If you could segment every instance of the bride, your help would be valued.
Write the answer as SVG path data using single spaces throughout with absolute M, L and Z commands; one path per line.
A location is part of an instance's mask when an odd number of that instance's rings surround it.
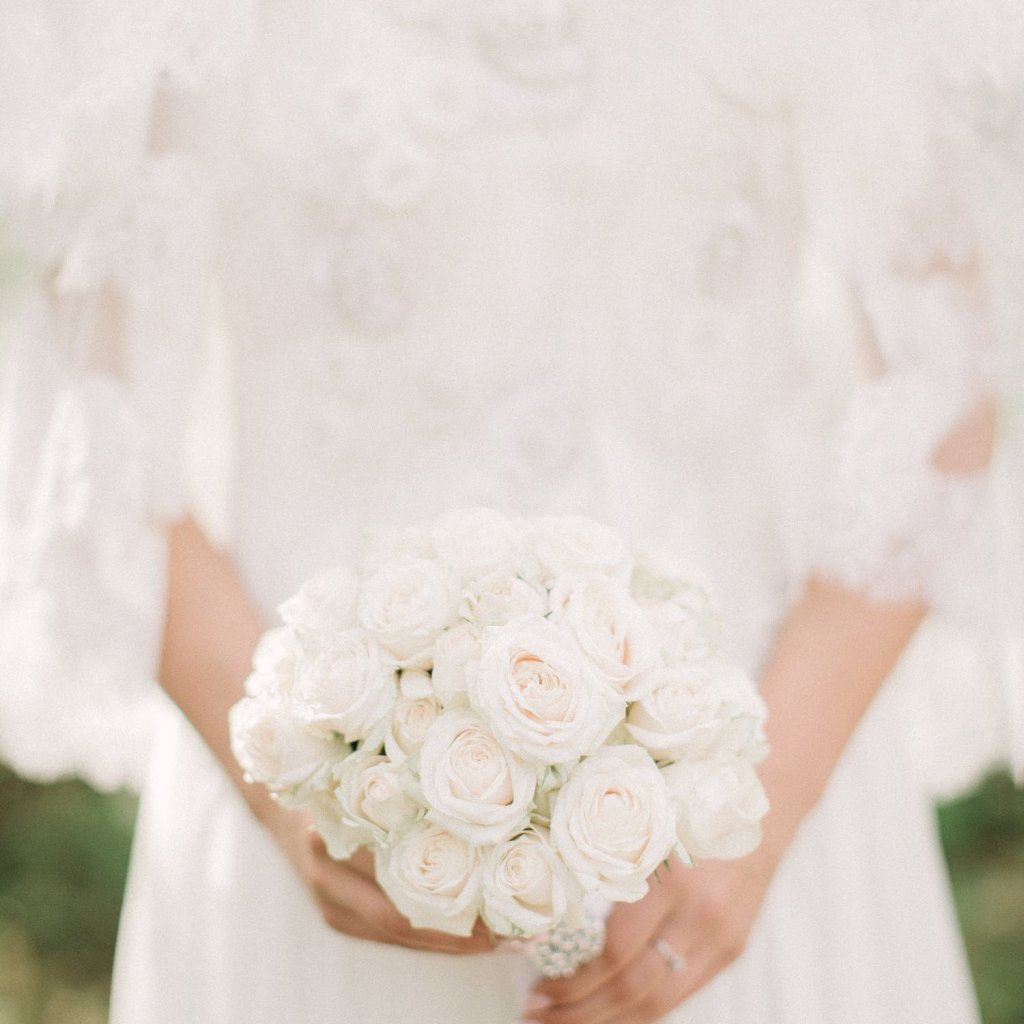
M 115 971 L 112 1019 L 118 1022 L 243 1022 L 678 1024 L 968 1024 L 977 1017 L 926 791 L 910 749 L 920 735 L 941 745 L 946 778 L 962 782 L 995 729 L 976 716 L 998 684 L 1022 684 L 999 634 L 1010 614 L 1006 517 L 1010 469 L 992 453 L 1010 297 L 998 275 L 1008 238 L 981 199 L 978 175 L 1014 146 L 1009 118 L 976 134 L 972 66 L 944 38 L 980 57 L 1006 43 L 1011 15 L 959 35 L 952 20 L 923 26 L 896 4 L 647 0 L 626 4 L 549 0 L 357 0 L 45 5 L 13 0 L 0 50 L 0 169 L 8 288 L 3 418 L 0 749 L 22 770 L 45 778 L 75 770 L 103 786 L 142 783 L 142 799 Z M 761 847 L 749 858 L 667 870 L 645 899 L 612 912 L 605 954 L 572 979 L 529 986 L 520 960 L 479 933 L 466 940 L 412 929 L 378 889 L 368 861 L 332 862 L 303 819 L 244 783 L 228 749 L 226 717 L 276 605 L 319 568 L 353 557 L 365 527 L 422 523 L 469 504 L 520 513 L 583 512 L 704 573 L 727 618 L 723 645 L 757 677 L 771 713 L 763 779 L 772 803 Z M 797 315 L 807 293 L 829 297 L 829 316 Z M 963 734 L 936 732 L 938 707 Z

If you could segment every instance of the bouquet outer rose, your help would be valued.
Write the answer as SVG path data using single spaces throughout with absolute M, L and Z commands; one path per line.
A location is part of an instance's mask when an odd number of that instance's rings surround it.
M 648 892 L 648 878 L 677 846 L 675 811 L 665 781 L 648 753 L 631 743 L 603 748 L 579 763 L 555 798 L 550 831 L 553 844 L 583 887 L 614 901 L 635 902 Z
M 308 802 L 317 829 L 321 834 L 332 857 L 342 860 L 350 857 L 360 846 L 386 842 L 399 825 L 417 816 L 418 807 L 405 791 L 398 767 L 386 758 L 368 751 L 356 751 L 334 768 L 335 789 L 316 792 Z
M 311 734 L 285 702 L 262 700 L 248 696 L 234 706 L 229 714 L 233 754 L 249 779 L 266 785 L 278 792 L 309 783 L 316 775 L 329 775 L 329 765 L 347 755 L 351 748 L 337 738 Z
M 400 912 L 408 918 L 414 927 L 435 929 L 462 936 L 470 935 L 477 919 L 482 882 L 482 854 L 480 850 L 434 823 L 422 819 L 407 829 L 392 846 L 376 848 L 376 879 Z
M 679 663 L 662 670 L 652 690 L 630 706 L 626 719 L 626 730 L 633 740 L 643 745 L 656 758 L 663 760 L 700 759 L 714 755 L 746 756 L 757 761 L 763 748 L 761 725 L 765 715 L 764 704 L 752 681 L 740 670 L 717 661 Z
M 458 612 L 466 620 L 480 627 L 500 625 L 512 619 L 527 615 L 543 616 L 547 610 L 548 599 L 544 589 L 508 572 L 497 571 L 469 582 L 463 589 Z
M 564 862 L 551 844 L 547 829 L 537 828 L 522 833 L 491 848 L 484 857 L 482 918 L 496 935 L 537 935 L 579 916 L 582 894 L 580 887 L 573 880 Z
M 631 592 L 657 633 L 665 657 L 674 660 L 703 660 L 713 656 L 720 640 L 721 622 L 705 581 L 695 575 L 685 575 L 667 565 L 664 559 L 648 553 L 637 561 L 631 580 Z
M 268 701 L 288 699 L 294 686 L 295 672 L 301 656 L 301 648 L 292 630 L 286 627 L 277 627 L 266 631 L 260 639 L 253 654 L 253 669 L 244 684 L 246 695 Z
M 761 838 L 760 821 L 769 809 L 767 797 L 752 764 L 742 758 L 731 758 L 725 761 L 709 760 L 675 763 L 661 770 L 677 813 L 677 834 L 680 842 L 692 856 L 699 858 L 731 859 L 745 856 L 756 848 Z
M 485 508 L 470 508 L 449 514 L 434 527 L 432 536 L 437 556 L 462 577 L 480 578 L 495 573 L 508 575 L 516 573 L 522 560 L 522 543 L 515 525 L 507 518 L 494 510 Z
M 364 581 L 358 601 L 357 610 L 359 622 L 380 645 L 404 668 L 429 668 L 433 644 L 445 628 L 454 623 L 458 589 L 452 574 L 443 564 L 427 559 L 418 559 L 402 564 L 385 564 Z
M 323 572 L 306 581 L 294 595 L 279 606 L 278 611 L 282 621 L 301 637 L 356 626 L 355 610 L 359 589 L 359 576 L 355 570 L 347 566 L 341 566 Z
M 364 739 L 383 724 L 397 698 L 397 676 L 393 662 L 370 636 L 362 629 L 352 629 L 331 636 L 327 644 L 302 661 L 295 677 L 292 698 L 296 714 L 306 724 L 323 732 L 335 732 L 350 743 Z
M 607 526 L 582 516 L 546 516 L 539 519 L 531 527 L 532 548 L 538 576 L 544 583 L 549 583 L 566 574 L 586 572 L 599 572 L 623 581 L 628 580 L 633 566 L 632 557 L 621 535 Z

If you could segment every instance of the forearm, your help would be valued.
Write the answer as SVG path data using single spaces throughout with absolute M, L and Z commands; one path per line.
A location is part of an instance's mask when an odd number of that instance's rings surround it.
M 264 629 L 263 619 L 252 603 L 228 558 L 214 547 L 191 516 L 170 527 L 169 577 L 166 619 L 160 670 L 160 682 L 217 758 L 258 818 L 273 829 L 287 812 L 271 800 L 264 787 L 246 784 L 231 751 L 228 724 L 228 710 L 243 694 L 244 680 L 250 672 L 252 653 Z
M 833 583 L 813 580 L 786 619 L 762 674 L 761 689 L 769 708 L 768 733 L 771 751 L 760 772 L 772 806 L 765 828 L 765 844 L 771 855 L 780 856 L 809 810 L 815 805 L 851 734 L 927 612 L 924 601 L 878 605 Z

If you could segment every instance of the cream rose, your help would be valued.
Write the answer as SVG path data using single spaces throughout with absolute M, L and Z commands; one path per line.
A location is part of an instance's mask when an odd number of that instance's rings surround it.
M 458 592 L 455 580 L 444 566 L 429 560 L 416 560 L 404 564 L 383 566 L 364 582 L 357 609 L 359 622 L 403 667 L 425 669 L 431 666 L 434 643 L 446 627 L 454 623 Z
M 382 726 L 397 698 L 396 672 L 393 662 L 366 632 L 355 628 L 339 634 L 314 657 L 303 659 L 297 674 L 293 694 L 295 712 L 305 724 L 338 733 L 350 743 L 363 739 Z
M 434 651 L 434 662 L 431 678 L 432 689 L 443 702 L 451 701 L 456 695 L 466 693 L 470 680 L 477 672 L 481 654 L 481 631 L 473 624 L 463 623 L 444 632 L 436 643 Z
M 480 719 L 470 711 L 446 711 L 432 726 L 420 751 L 420 783 L 430 819 L 475 845 L 492 844 L 508 838 L 528 824 L 531 804 L 536 787 L 536 772 L 503 747 L 486 729 Z
M 386 754 L 396 763 L 400 763 L 420 749 L 430 729 L 441 713 L 441 705 L 437 698 L 432 695 L 417 697 L 400 696 L 393 709 L 391 718 L 384 740 Z
M 648 889 L 647 878 L 677 845 L 676 819 L 665 780 L 646 751 L 632 744 L 604 747 L 577 765 L 555 799 L 551 828 L 552 843 L 583 887 L 614 901 L 632 902 L 642 898 Z
M 498 571 L 470 581 L 463 589 L 459 607 L 459 616 L 479 626 L 499 625 L 527 614 L 542 616 L 547 612 L 547 592 L 541 588 L 507 572 Z
M 440 521 L 432 531 L 432 537 L 438 557 L 451 567 L 464 579 L 479 577 L 495 572 L 510 574 L 515 572 L 521 560 L 521 546 L 517 529 L 514 523 L 496 511 L 485 508 L 471 508 L 452 513 Z
M 363 829 L 370 838 L 382 844 L 394 829 L 418 814 L 418 806 L 407 794 L 403 786 L 400 767 L 381 755 L 368 751 L 356 751 L 340 763 L 333 772 L 337 784 L 335 796 L 342 810 L 342 821 L 355 828 Z
M 752 681 L 738 669 L 713 661 L 680 664 L 664 669 L 652 691 L 630 706 L 626 721 L 626 729 L 632 738 L 660 760 L 700 759 L 714 755 L 733 755 L 756 759 L 764 753 L 763 726 L 766 708 Z
M 259 641 L 253 655 L 253 669 L 245 683 L 245 691 L 248 696 L 267 700 L 288 698 L 293 688 L 297 663 L 301 651 L 292 630 L 287 627 L 278 627 L 266 631 Z
M 332 790 L 318 790 L 309 794 L 301 806 L 312 815 L 314 826 L 324 841 L 330 856 L 338 860 L 348 859 L 361 846 L 369 843 L 369 835 L 364 828 L 356 828 L 344 822 L 342 818 L 343 811 Z
M 467 937 L 472 931 L 479 911 L 482 880 L 482 852 L 437 824 L 422 820 L 403 832 L 391 846 L 376 849 L 376 879 L 398 910 L 408 918 L 414 927 L 434 929 Z
M 531 547 L 540 580 L 547 584 L 566 574 L 586 572 L 598 572 L 623 581 L 628 580 L 632 569 L 632 558 L 621 535 L 607 526 L 581 516 L 546 516 L 536 521 L 531 530 Z
M 657 569 L 650 560 L 645 560 L 636 565 L 631 582 L 631 591 L 655 630 L 666 657 L 677 660 L 697 660 L 709 658 L 719 646 L 721 622 L 706 585 L 695 576 L 688 576 Z
M 580 647 L 600 673 L 628 700 L 635 700 L 649 690 L 655 678 L 654 669 L 660 664 L 661 648 L 656 631 L 621 583 L 600 574 L 564 577 L 555 584 L 549 598 L 554 619 L 572 632 Z
M 676 809 L 678 823 L 677 834 L 681 844 L 693 857 L 726 859 L 744 856 L 757 847 L 761 838 L 760 822 L 769 809 L 768 801 L 760 781 L 752 765 L 744 759 L 732 758 L 726 761 L 710 760 L 677 763 L 661 769 Z
M 329 775 L 331 764 L 345 756 L 350 747 L 334 737 L 318 735 L 305 728 L 286 702 L 246 697 L 231 708 L 229 716 L 232 752 L 249 780 L 262 783 L 279 792 L 308 784 L 312 786 Z
M 323 572 L 303 583 L 297 593 L 279 606 L 278 611 L 283 621 L 295 630 L 304 641 L 309 637 L 324 633 L 330 634 L 351 628 L 356 624 L 355 611 L 359 585 L 358 574 L 350 568 L 342 566 Z
M 581 891 L 553 846 L 546 831 L 538 829 L 525 832 L 488 850 L 484 858 L 483 875 L 483 904 L 482 917 L 494 933 L 501 935 L 536 936 L 561 924 L 579 904 L 582 896 Z
M 527 617 L 485 631 L 479 670 L 468 678 L 468 701 L 481 715 L 494 735 L 508 748 L 524 758 L 543 765 L 567 762 L 592 752 L 604 741 L 624 712 L 624 700 L 607 681 L 599 677 L 588 660 L 566 634 L 543 618 Z

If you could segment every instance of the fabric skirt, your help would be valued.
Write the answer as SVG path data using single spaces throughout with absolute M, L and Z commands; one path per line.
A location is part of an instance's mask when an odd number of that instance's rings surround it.
M 506 953 L 463 958 L 412 951 L 349 938 L 329 930 L 280 851 L 255 820 L 188 723 L 169 706 L 160 731 L 142 800 L 118 946 L 112 1003 L 112 1024 L 283 1024 L 510 1024 L 517 1020 L 528 975 L 520 958 Z M 666 1019 L 671 1024 L 976 1024 L 978 1016 L 930 804 L 899 757 L 905 730 L 898 694 L 885 690 L 860 725 L 815 812 L 808 817 L 780 867 L 744 953 L 736 962 Z

